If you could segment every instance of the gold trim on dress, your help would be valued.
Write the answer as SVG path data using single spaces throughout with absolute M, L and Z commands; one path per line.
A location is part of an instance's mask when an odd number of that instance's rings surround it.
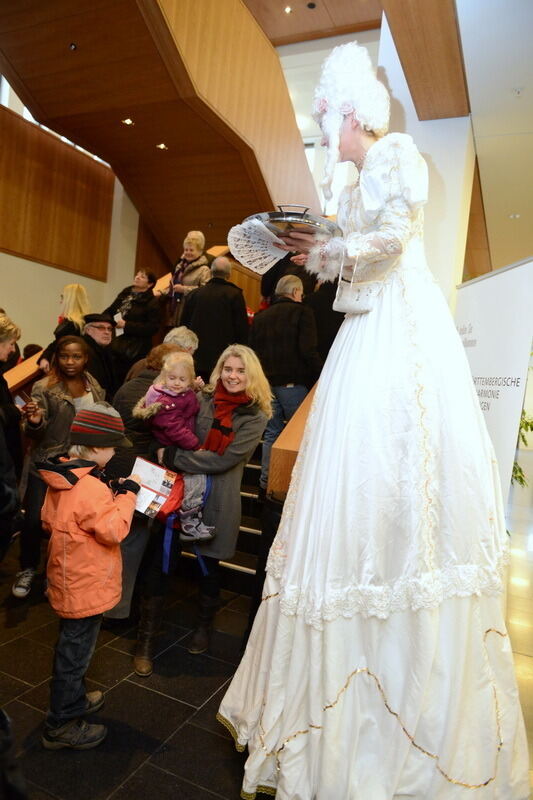
M 277 790 L 275 788 L 263 785 L 258 785 L 254 793 L 249 793 L 243 790 L 241 790 L 240 797 L 244 800 L 255 800 L 257 793 L 266 794 L 266 795 L 275 796 Z
M 280 593 L 278 592 L 262 597 L 260 602 L 264 602 L 279 596 Z
M 239 752 L 243 752 L 245 749 L 245 745 L 241 745 L 238 741 L 238 738 L 236 730 L 230 721 L 217 711 L 216 717 L 217 721 L 221 723 L 229 732 L 233 736 L 235 748 Z M 275 796 L 276 792 L 276 788 L 260 784 L 252 794 L 241 790 L 240 795 L 243 800 L 255 800 L 257 793 L 268 794 L 266 795 Z
M 235 747 L 238 752 L 244 752 L 246 746 L 241 744 L 238 741 L 238 736 L 236 730 L 230 721 L 225 718 L 220 712 L 217 712 L 216 717 L 217 721 L 221 723 L 227 729 L 234 739 L 234 743 Z
M 392 709 L 378 677 L 367 668 L 359 668 L 350 673 L 344 685 L 339 691 L 334 701 L 323 706 L 323 713 L 335 707 L 343 694 L 348 688 L 353 678 L 360 674 L 366 674 L 372 677 L 381 695 L 387 711 L 396 718 L 402 730 L 413 746 L 423 754 L 434 760 L 436 768 L 441 775 L 451 784 L 458 785 L 468 789 L 480 789 L 495 781 L 499 754 L 503 746 L 501 731 L 500 709 L 495 685 L 492 681 L 492 687 L 496 716 L 497 738 L 498 743 L 496 748 L 494 773 L 490 778 L 478 783 L 470 783 L 450 776 L 440 765 L 440 757 L 423 747 L 415 741 L 414 737 L 408 730 L 397 712 Z M 311 729 L 321 730 L 323 726 L 309 723 L 308 728 L 294 732 L 284 739 L 280 747 L 269 751 L 265 743 L 265 735 L 261 716 L 259 723 L 259 736 L 262 747 L 267 757 L 275 756 L 277 772 L 281 769 L 279 755 L 288 743 L 299 736 L 308 734 Z M 484 646 L 488 633 L 495 633 L 502 638 L 507 638 L 507 634 L 496 629 L 490 628 L 485 631 L 483 638 Z M 223 722 L 228 728 L 230 723 Z M 254 796 L 250 794 L 251 800 L 253 800 Z

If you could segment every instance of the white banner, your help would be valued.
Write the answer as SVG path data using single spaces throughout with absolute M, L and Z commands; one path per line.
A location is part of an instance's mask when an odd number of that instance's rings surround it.
M 533 333 L 533 259 L 483 275 L 458 287 L 456 315 L 456 325 L 466 351 L 480 403 L 496 453 L 505 502 L 509 490 L 527 374 Z

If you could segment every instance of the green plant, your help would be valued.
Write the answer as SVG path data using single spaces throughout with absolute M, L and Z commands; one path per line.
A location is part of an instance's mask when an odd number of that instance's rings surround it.
M 521 441 L 526 446 L 528 445 L 527 434 L 533 431 L 533 417 L 527 415 L 523 408 L 521 415 L 518 438 L 518 443 Z M 517 483 L 523 486 L 527 486 L 528 484 L 523 470 L 516 460 L 514 460 L 511 483 Z

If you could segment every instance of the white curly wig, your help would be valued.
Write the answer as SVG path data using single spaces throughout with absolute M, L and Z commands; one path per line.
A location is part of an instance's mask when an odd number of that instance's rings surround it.
M 390 99 L 387 89 L 376 77 L 367 49 L 359 45 L 356 41 L 335 47 L 323 63 L 320 79 L 314 93 L 313 116 L 328 139 L 328 148 L 325 167 L 325 173 L 322 185 L 325 198 L 331 199 L 331 186 L 335 166 L 339 159 L 339 146 L 340 130 L 344 117 L 353 112 L 356 118 L 366 131 L 372 131 L 377 137 L 387 133 L 390 113 Z

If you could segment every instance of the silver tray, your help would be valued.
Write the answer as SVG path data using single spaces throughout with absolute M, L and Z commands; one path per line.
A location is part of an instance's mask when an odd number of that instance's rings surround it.
M 308 207 L 297 204 L 283 204 L 278 206 L 278 211 L 256 213 L 246 218 L 244 222 L 255 219 L 259 220 L 270 230 L 278 236 L 288 235 L 292 231 L 314 234 L 319 234 L 321 239 L 328 239 L 335 236 L 341 236 L 342 232 L 336 223 L 323 217 L 308 212 Z M 303 209 L 298 212 L 294 209 Z

